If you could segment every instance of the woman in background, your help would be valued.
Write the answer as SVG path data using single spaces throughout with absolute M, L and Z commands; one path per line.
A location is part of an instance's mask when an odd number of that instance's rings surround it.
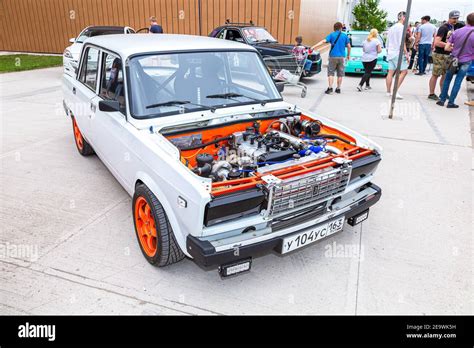
M 366 86 L 365 89 L 367 90 L 371 89 L 370 84 L 370 79 L 372 72 L 376 65 L 378 54 L 382 51 L 381 44 L 378 38 L 378 29 L 372 29 L 363 44 L 363 54 L 361 60 L 363 64 L 364 68 L 364 73 L 358 86 L 357 87 L 357 91 L 361 91 L 365 82 Z

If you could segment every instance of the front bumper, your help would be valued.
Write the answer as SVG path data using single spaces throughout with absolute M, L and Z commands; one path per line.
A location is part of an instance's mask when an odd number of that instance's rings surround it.
M 322 60 L 321 58 L 318 60 L 312 61 L 311 69 L 308 71 L 309 70 L 305 70 L 305 75 L 306 77 L 310 77 L 317 74 L 321 72 L 322 68 Z
M 238 247 L 238 249 L 229 249 L 220 251 L 216 251 L 215 247 L 207 240 L 201 240 L 193 236 L 188 235 L 186 244 L 187 250 L 197 264 L 204 268 L 209 268 L 213 266 L 225 264 L 235 261 L 251 257 L 261 256 L 276 250 L 280 249 L 284 238 L 308 228 L 307 224 L 302 230 L 295 231 L 266 240 Z M 350 210 L 340 214 L 332 216 L 331 219 L 336 219 L 344 214 L 346 220 L 359 214 L 378 202 L 381 196 L 381 189 L 374 184 L 370 183 L 367 185 L 376 192 L 375 193 L 351 205 Z
M 346 66 L 345 69 L 345 73 L 359 74 L 363 74 L 365 71 L 364 67 L 361 61 L 349 61 Z M 381 65 L 382 69 L 380 70 L 374 70 L 373 69 L 372 74 L 386 75 L 388 72 L 388 67 L 389 69 L 388 63 L 384 61 L 380 62 L 378 60 L 377 65 Z

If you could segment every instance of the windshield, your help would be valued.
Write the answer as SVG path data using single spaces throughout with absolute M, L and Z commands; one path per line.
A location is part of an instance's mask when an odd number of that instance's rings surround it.
M 227 51 L 225 52 L 193 52 L 139 56 L 131 59 L 129 64 L 130 98 L 131 112 L 133 117 L 140 118 L 160 117 L 208 109 L 213 111 L 218 108 L 247 104 L 262 103 L 282 99 L 264 64 L 256 52 L 240 51 Z
M 263 28 L 252 27 L 250 28 L 244 28 L 242 31 L 244 35 L 249 42 L 277 42 L 277 41 L 268 31 Z
M 368 34 L 350 34 L 347 36 L 349 36 L 351 47 L 363 47 L 363 43 L 367 38 Z M 378 39 L 380 42 L 383 49 L 384 46 L 384 42 L 381 36 L 379 34 Z
M 89 29 L 82 32 L 76 40 L 77 43 L 82 43 L 88 38 L 101 35 L 122 34 L 124 34 L 124 29 L 122 28 L 116 28 L 112 29 Z

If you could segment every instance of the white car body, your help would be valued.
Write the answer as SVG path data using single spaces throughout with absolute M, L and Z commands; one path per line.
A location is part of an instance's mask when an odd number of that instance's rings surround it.
M 238 246 L 242 248 L 282 237 L 329 220 L 342 213 L 350 211 L 357 202 L 379 195 L 380 191 L 370 185 L 375 169 L 348 183 L 343 193 L 325 213 L 312 220 L 276 231 L 272 231 L 269 218 L 263 213 L 231 220 L 206 227 L 203 222 L 206 206 L 213 198 L 211 194 L 212 180 L 197 175 L 187 168 L 180 159 L 180 151 L 160 131 L 166 128 L 196 122 L 208 122 L 212 124 L 223 124 L 228 121 L 247 120 L 250 114 L 285 109 L 294 112 L 303 111 L 293 105 L 282 101 L 269 102 L 264 105 L 258 104 L 231 106 L 211 111 L 190 112 L 161 118 L 139 119 L 132 117 L 129 101 L 123 113 L 99 111 L 99 103 L 102 99 L 98 94 L 99 87 L 94 91 L 87 87 L 74 76 L 64 73 L 63 78 L 64 105 L 68 115 L 74 116 L 84 137 L 91 145 L 98 156 L 128 193 L 133 196 L 137 183 L 144 183 L 160 201 L 166 213 L 177 243 L 185 255 L 196 259 L 189 239 L 213 245 L 214 253 L 231 252 Z M 180 35 L 111 35 L 91 38 L 84 42 L 84 47 L 93 46 L 105 52 L 111 52 L 119 56 L 126 65 L 132 55 L 180 51 L 192 52 L 220 50 L 245 51 L 257 52 L 254 48 L 238 43 L 210 38 Z M 353 137 L 359 147 L 380 153 L 380 147 L 365 137 L 329 119 L 304 111 L 310 117 L 320 120 L 323 124 L 337 129 Z M 125 75 L 124 80 L 125 99 L 129 98 L 130 89 L 129 80 Z M 236 232 L 253 225 L 254 233 L 241 234 Z M 206 267 L 215 262 L 198 262 Z
M 86 32 L 96 28 L 106 30 L 108 27 L 109 31 L 112 27 L 112 29 L 120 30 L 122 34 L 130 34 L 135 33 L 134 29 L 128 26 L 122 27 L 105 26 L 101 27 L 93 26 L 85 27 L 78 36 L 69 40 L 72 44 L 70 46 L 66 47 L 63 53 L 63 60 L 64 72 L 74 76 L 76 72 L 83 45 L 83 41 L 78 41 Z

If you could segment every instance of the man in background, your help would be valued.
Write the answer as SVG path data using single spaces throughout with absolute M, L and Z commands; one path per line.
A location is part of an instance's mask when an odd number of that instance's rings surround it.
M 411 52 L 409 66 L 408 65 L 408 70 L 411 70 L 413 67 L 415 60 L 415 59 L 417 52 L 417 47 L 415 46 L 413 46 L 410 51 Z M 416 21 L 412 29 L 412 36 L 416 38 L 416 35 L 420 25 L 420 22 Z M 418 60 L 417 63 L 415 67 L 415 71 L 418 67 Z
M 334 24 L 334 32 L 330 33 L 326 38 L 322 40 L 312 47 L 313 51 L 317 47 L 325 43 L 330 43 L 331 47 L 329 52 L 328 71 L 328 87 L 325 93 L 328 94 L 333 94 L 333 89 L 334 77 L 337 72 L 337 86 L 335 92 L 339 94 L 341 90 L 342 81 L 345 74 L 345 57 L 349 60 L 351 48 L 350 41 L 347 35 L 342 32 L 343 26 L 339 21 Z M 345 53 L 347 48 L 347 54 Z
M 394 74 L 397 69 L 401 43 L 405 41 L 404 23 L 406 19 L 406 13 L 403 11 L 398 14 L 398 22 L 389 29 L 387 37 L 387 57 L 389 65 L 389 70 L 386 79 L 387 96 L 391 96 L 392 83 Z M 408 63 L 409 58 L 406 44 L 403 44 L 403 54 L 398 85 L 398 90 L 402 84 L 407 73 Z M 403 99 L 403 97 L 397 92 L 396 99 Z
M 434 51 L 432 55 L 433 59 L 433 71 L 429 83 L 429 93 L 428 98 L 432 100 L 438 101 L 439 97 L 435 94 L 435 90 L 438 79 L 441 77 L 440 82 L 440 89 L 442 89 L 449 62 L 449 58 L 450 52 L 445 50 L 446 42 L 454 31 L 460 15 L 460 11 L 454 10 L 449 13 L 449 17 L 448 21 L 439 27 L 434 42 Z
M 155 16 L 151 16 L 153 17 L 150 17 L 150 25 L 149 32 L 155 34 L 163 34 L 163 30 L 162 26 L 157 23 L 157 20 Z
M 421 24 L 416 33 L 415 49 L 418 51 L 418 61 L 419 69 L 417 75 L 424 75 L 428 61 L 430 53 L 434 46 L 433 44 L 437 29 L 434 25 L 430 23 L 431 17 L 427 15 L 421 18 Z

